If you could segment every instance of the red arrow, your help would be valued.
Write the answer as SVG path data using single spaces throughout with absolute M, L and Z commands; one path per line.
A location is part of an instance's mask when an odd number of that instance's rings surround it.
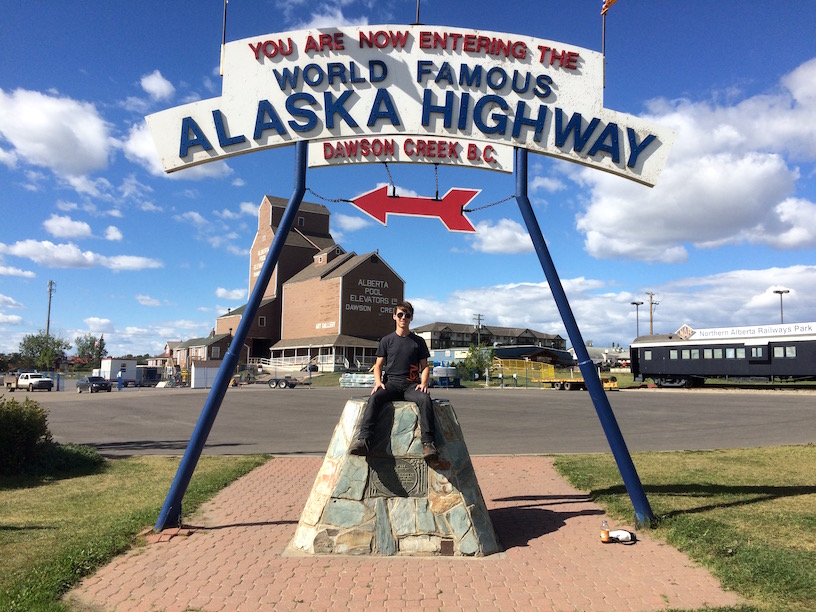
M 414 197 L 404 196 L 392 197 L 388 195 L 388 186 L 384 186 L 356 197 L 352 202 L 359 209 L 384 225 L 389 214 L 394 214 L 414 216 L 438 217 L 450 231 L 476 232 L 475 228 L 463 214 L 463 209 L 481 190 L 453 188 L 449 190 L 440 200 L 424 197 Z

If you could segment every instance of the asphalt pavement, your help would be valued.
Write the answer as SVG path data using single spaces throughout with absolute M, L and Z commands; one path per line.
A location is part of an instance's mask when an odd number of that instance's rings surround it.
M 710 449 L 810 443 L 816 441 L 816 391 L 752 391 L 638 389 L 611 391 L 607 395 L 629 451 Z M 606 452 L 610 449 L 589 394 L 585 391 L 557 391 L 550 389 L 434 389 L 431 396 L 449 399 L 459 419 L 471 454 L 488 455 Z M 183 454 L 209 394 L 209 390 L 132 388 L 107 393 L 75 394 L 70 387 L 65 392 L 36 392 L 31 395 L 49 409 L 49 425 L 56 441 L 92 445 L 105 455 L 162 454 Z M 368 395 L 368 389 L 320 388 L 271 389 L 259 384 L 228 389 L 203 452 L 210 454 L 271 453 L 281 455 L 323 455 L 345 404 L 350 397 Z

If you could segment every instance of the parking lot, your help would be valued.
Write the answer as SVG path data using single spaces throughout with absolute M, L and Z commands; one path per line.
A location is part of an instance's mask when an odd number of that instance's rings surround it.
M 610 391 L 608 397 L 630 451 L 661 450 L 685 450 L 809 443 L 816 441 L 816 396 L 813 392 L 692 390 L 639 390 Z M 431 396 L 449 399 L 461 423 L 470 452 L 477 455 L 606 452 L 609 448 L 588 392 L 491 388 L 487 389 L 434 389 Z M 56 441 L 89 444 L 110 455 L 183 454 L 210 391 L 181 388 L 128 388 L 108 393 L 76 394 L 69 383 L 64 391 L 29 394 L 49 409 L 49 424 Z M 234 454 L 257 453 L 323 455 L 347 399 L 368 394 L 368 389 L 320 388 L 271 389 L 260 384 L 228 389 L 204 451 L 210 454 Z

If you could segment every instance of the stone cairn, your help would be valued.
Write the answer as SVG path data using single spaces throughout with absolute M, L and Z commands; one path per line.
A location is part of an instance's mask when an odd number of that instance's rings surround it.
M 418 410 L 413 402 L 393 402 L 382 407 L 372 439 L 371 451 L 367 457 L 349 455 L 348 449 L 357 432 L 367 398 L 352 398 L 346 404 L 290 545 L 291 551 L 311 554 L 484 556 L 500 550 L 454 410 L 448 400 L 434 400 L 438 459 L 427 463 L 422 457 Z

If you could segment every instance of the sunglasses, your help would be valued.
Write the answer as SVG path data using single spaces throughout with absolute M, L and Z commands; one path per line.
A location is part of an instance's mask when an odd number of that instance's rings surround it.
M 408 313 L 402 312 L 397 312 L 395 316 L 399 319 L 405 318 L 409 319 L 412 319 L 413 315 Z

